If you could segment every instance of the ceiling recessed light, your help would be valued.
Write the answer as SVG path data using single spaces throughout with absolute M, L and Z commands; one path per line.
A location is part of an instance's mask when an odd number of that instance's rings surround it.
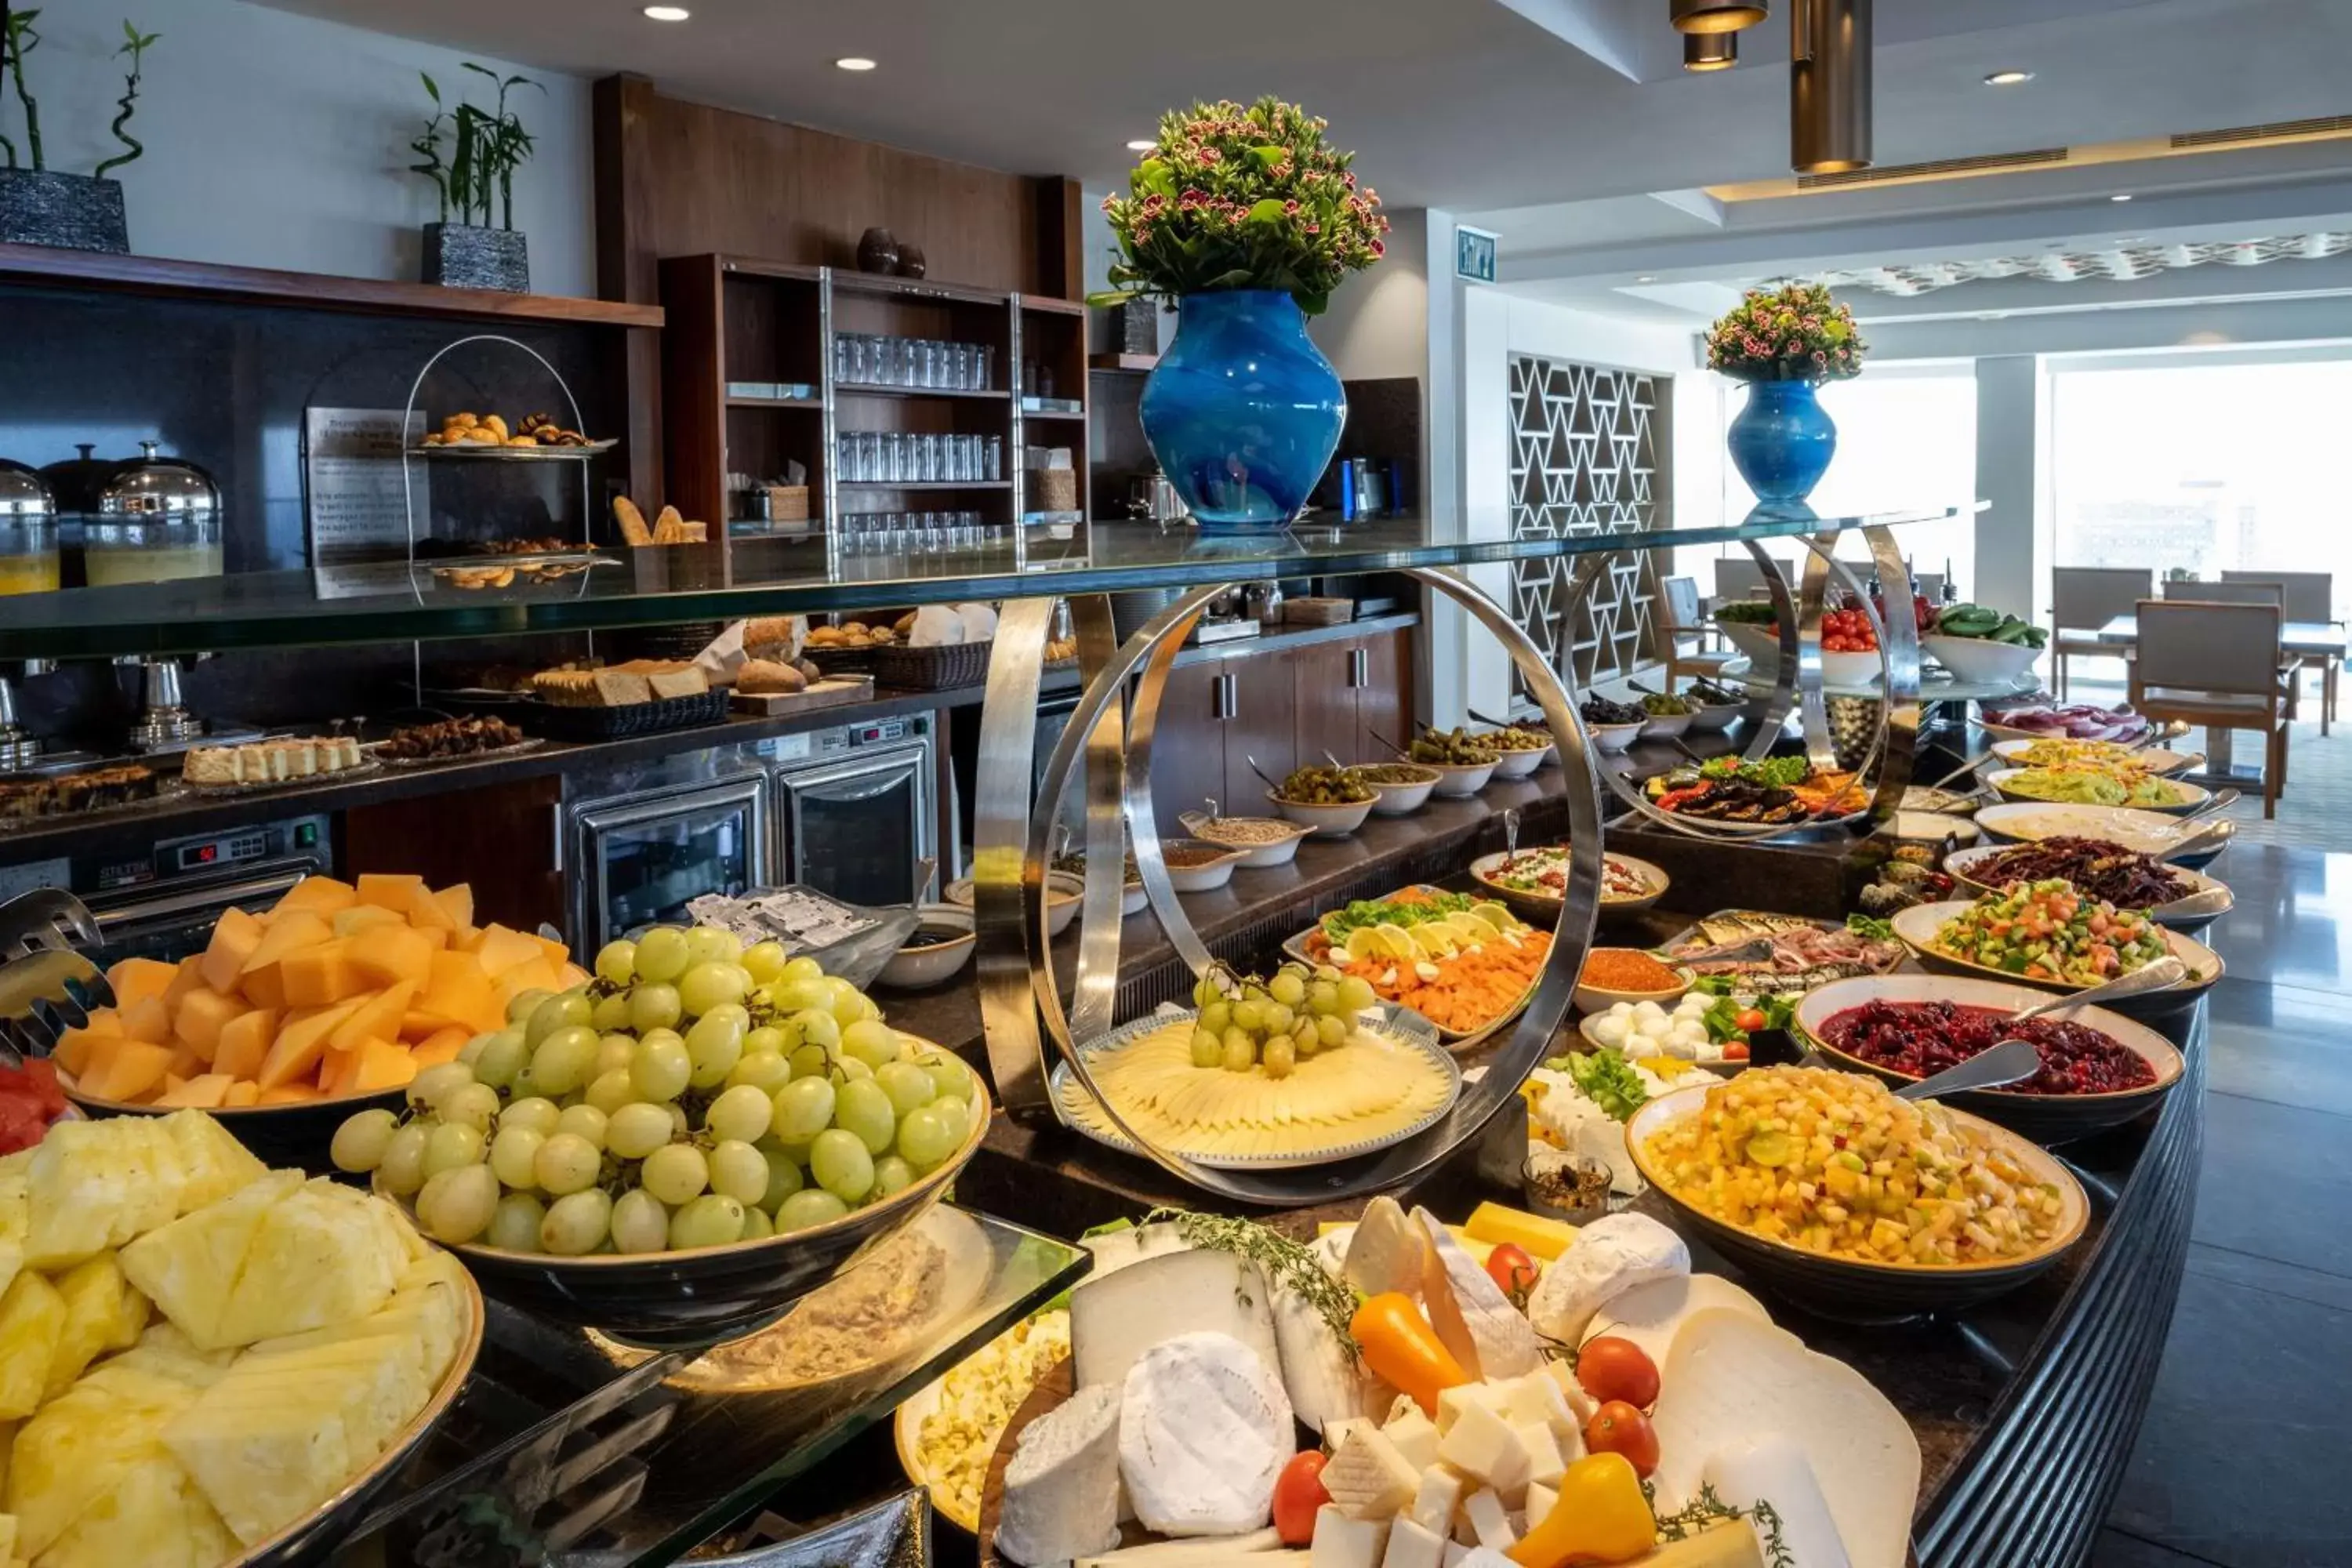
M 690 17 L 690 11 L 683 6 L 665 5 L 654 5 L 643 6 L 643 15 L 651 19 L 661 22 L 683 22 Z
M 2122 194 L 2116 194 L 2110 196 L 2110 201 L 2116 203 L 2126 203 L 2134 199 L 2132 194 L 2126 193 Z
M 1156 141 L 1148 139 L 1129 140 L 1125 144 L 1128 150 L 1137 152 L 1146 152 L 1155 150 L 1157 145 Z
M 2011 68 L 1995 71 L 1985 76 L 1982 79 L 1986 85 L 1998 86 L 2020 85 L 2033 79 L 2034 73 L 2021 69 Z
M 1656 280 L 1654 275 L 1639 275 L 1635 280 L 1637 284 L 1654 284 Z
M 869 71 L 877 68 L 877 62 L 870 58 L 860 57 L 845 57 L 838 58 L 834 62 L 838 68 L 848 71 L 858 72 Z

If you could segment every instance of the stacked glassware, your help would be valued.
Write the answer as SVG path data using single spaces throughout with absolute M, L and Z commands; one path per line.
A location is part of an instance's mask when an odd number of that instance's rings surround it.
M 877 484 L 930 484 L 996 482 L 1003 479 L 1003 437 L 996 436 L 871 431 L 844 431 L 836 437 L 836 474 L 843 482 Z
M 987 391 L 992 388 L 995 349 L 989 345 L 857 333 L 836 333 L 835 341 L 835 381 L 839 387 L 866 386 L 954 392 Z

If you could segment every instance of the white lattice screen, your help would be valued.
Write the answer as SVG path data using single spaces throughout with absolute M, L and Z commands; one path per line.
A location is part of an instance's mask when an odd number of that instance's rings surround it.
M 1513 539 L 1643 532 L 1665 524 L 1657 479 L 1664 438 L 1657 378 L 1647 374 L 1516 354 L 1509 361 L 1513 429 L 1509 528 Z M 1612 556 L 1609 574 L 1569 626 L 1562 625 L 1569 583 L 1583 556 L 1528 560 L 1513 563 L 1513 604 L 1520 623 L 1575 689 L 1626 675 L 1648 658 L 1656 578 L 1640 553 Z

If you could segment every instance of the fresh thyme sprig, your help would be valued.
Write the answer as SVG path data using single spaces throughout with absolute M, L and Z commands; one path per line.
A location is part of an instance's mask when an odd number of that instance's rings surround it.
M 1751 1507 L 1744 1510 L 1725 1503 L 1711 1486 L 1702 1483 L 1697 1498 L 1675 1512 L 1656 1515 L 1657 1532 L 1664 1542 L 1681 1542 L 1723 1521 L 1744 1521 L 1754 1528 L 1759 1539 L 1769 1568 L 1795 1568 L 1793 1553 L 1785 1542 L 1782 1519 L 1769 1500 L 1759 1500 Z M 1651 1483 L 1643 1482 L 1643 1490 L 1654 1505 L 1654 1492 Z
M 1258 1263 L 1273 1285 L 1293 1289 L 1318 1312 L 1350 1359 L 1359 1354 L 1350 1326 L 1359 1303 L 1355 1290 L 1326 1271 L 1313 1249 L 1264 1226 L 1237 1217 L 1208 1215 L 1175 1207 L 1160 1207 L 1148 1213 L 1142 1224 L 1173 1223 L 1184 1241 L 1196 1247 L 1229 1252 Z

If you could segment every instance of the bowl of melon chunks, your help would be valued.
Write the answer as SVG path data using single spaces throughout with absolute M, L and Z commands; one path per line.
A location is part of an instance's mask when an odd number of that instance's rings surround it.
M 434 890 L 414 875 L 366 875 L 352 881 L 309 877 L 260 913 L 233 909 L 223 914 L 204 950 L 176 962 L 126 958 L 107 972 L 112 1005 L 89 1008 L 78 1026 L 64 1029 L 53 1052 L 68 1098 L 92 1116 L 163 1115 L 187 1108 L 214 1113 L 264 1160 L 326 1174 L 333 1130 L 354 1110 L 376 1104 L 397 1109 L 408 1084 L 424 1068 L 452 1060 L 476 1034 L 504 1026 L 509 1004 L 527 992 L 556 992 L 586 982 L 561 943 L 495 923 L 475 926 L 470 888 L 462 884 Z
M 6 1511 L 0 1514 L 0 1560 L 68 1568 L 174 1563 L 188 1568 L 279 1568 L 323 1561 L 351 1533 L 458 1397 L 481 1345 L 487 1316 L 478 1287 L 456 1258 L 425 1242 L 389 1201 L 297 1171 L 270 1170 L 205 1111 L 184 1109 L 167 1115 L 59 1122 L 42 1143 L 0 1162 L 0 1456 L 7 1465 Z

